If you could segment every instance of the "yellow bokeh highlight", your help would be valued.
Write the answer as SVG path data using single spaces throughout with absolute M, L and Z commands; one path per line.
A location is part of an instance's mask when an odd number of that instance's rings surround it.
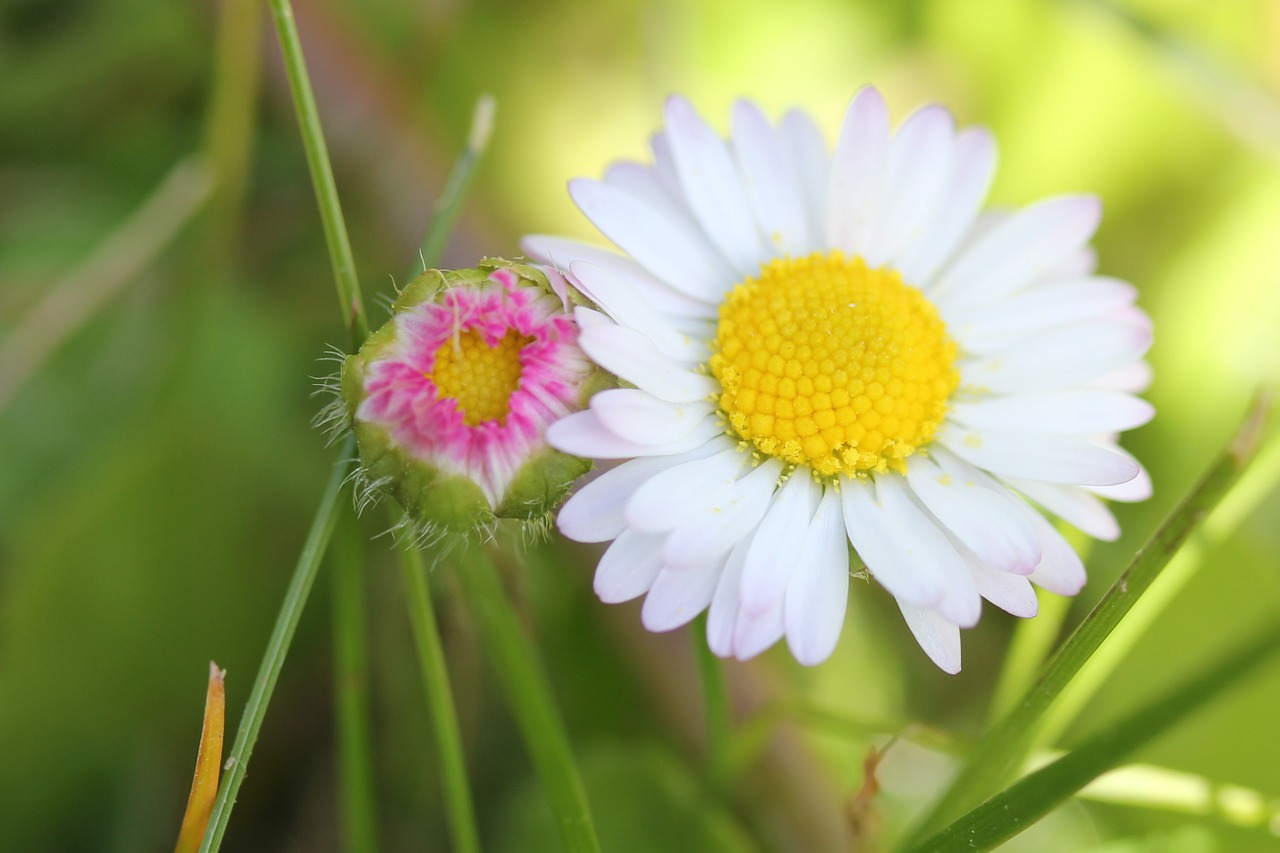
M 847 259 L 839 251 L 800 258 L 775 259 L 762 266 L 760 274 L 737 285 L 722 306 L 710 367 L 723 388 L 718 403 L 733 432 L 763 454 L 810 467 L 822 477 L 903 468 L 900 462 L 929 441 L 945 414 L 948 399 L 958 384 L 957 349 L 933 305 L 893 269 L 868 267 L 861 257 Z

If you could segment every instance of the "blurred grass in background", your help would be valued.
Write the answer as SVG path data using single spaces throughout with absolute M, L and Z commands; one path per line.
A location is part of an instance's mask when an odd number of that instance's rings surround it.
M 310 397 L 326 343 L 341 343 L 327 256 L 266 8 L 251 0 L 0 0 L 0 342 L 52 340 L 38 303 L 54 286 L 93 291 L 132 252 L 139 261 L 88 320 L 0 405 L 0 848 L 19 850 L 166 850 L 176 836 L 195 752 L 207 659 L 227 668 L 228 724 L 236 721 L 332 457 L 308 422 L 318 403 Z M 1280 377 L 1280 4 L 1274 0 L 1067 2 L 933 0 L 905 3 L 619 0 L 535 3 L 311 0 L 296 10 L 366 293 L 387 293 L 407 269 L 478 95 L 496 94 L 498 128 L 444 265 L 469 267 L 483 254 L 513 255 L 523 232 L 592 233 L 563 190 L 569 176 L 598 175 L 612 158 L 642 158 L 666 93 L 680 90 L 724 128 L 732 98 L 751 96 L 775 114 L 794 104 L 812 110 L 832 140 L 846 101 L 863 82 L 878 84 L 898 118 L 928 99 L 950 105 L 961 124 L 989 124 L 1002 146 L 994 202 L 1012 207 L 1061 190 L 1097 192 L 1107 208 L 1097 241 L 1102 271 L 1135 282 L 1156 322 L 1156 421 L 1125 442 L 1152 470 L 1157 495 L 1145 505 L 1117 507 L 1125 538 L 1093 549 L 1090 584 L 1072 611 L 1082 614 L 1220 446 L 1257 381 Z M 711 804 L 692 771 L 700 746 L 700 705 L 687 635 L 645 635 L 635 606 L 603 608 L 590 593 L 590 551 L 554 544 L 536 549 L 516 578 L 576 743 L 606 850 L 824 850 L 846 830 L 874 727 L 786 728 L 745 775 L 733 811 Z M 841 647 L 828 664 L 806 671 L 780 649 L 727 671 L 743 712 L 783 699 L 895 725 L 914 720 L 967 735 L 981 723 L 1013 621 L 991 607 L 965 639 L 965 673 L 949 678 L 927 663 L 879 587 L 856 583 Z M 299 630 L 228 836 L 228 849 L 335 849 L 328 589 L 322 581 Z M 1086 735 L 1237 639 L 1242 628 L 1280 602 L 1278 504 L 1274 495 L 1176 600 L 1073 728 L 1067 741 Z M 373 540 L 369 573 L 379 805 L 386 849 L 446 849 L 434 764 L 398 580 L 384 538 Z M 502 851 L 554 849 L 554 834 L 520 744 L 482 665 L 471 630 L 442 572 L 436 585 L 486 846 Z M 1273 735 L 1280 669 L 1275 666 L 1142 754 L 1142 759 L 1280 797 L 1280 744 Z M 1030 850 L 1271 850 L 1268 828 L 1232 828 L 1214 817 L 1073 804 L 1009 847 Z M 880 804 L 891 827 L 946 770 L 937 757 L 907 745 L 885 760 Z M 188 173 L 187 196 L 167 198 L 144 230 L 119 230 L 183 159 L 204 150 L 212 191 Z M 154 258 L 148 247 L 164 224 L 182 227 Z M 83 262 L 114 234 L 113 252 Z

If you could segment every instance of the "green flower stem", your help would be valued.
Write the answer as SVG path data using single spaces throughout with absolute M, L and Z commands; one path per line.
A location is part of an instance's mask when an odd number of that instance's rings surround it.
M 1009 649 L 1002 666 L 988 712 L 989 722 L 993 722 L 1007 714 L 1028 689 L 1059 638 L 1073 602 L 1073 598 L 1041 592 L 1039 596 L 1039 610 L 1034 618 L 1019 620 Z M 1094 540 L 1067 524 L 1061 523 L 1058 528 L 1086 565 Z
M 731 750 L 732 724 L 729 696 L 722 662 L 710 649 L 706 639 L 706 617 L 704 613 L 693 622 L 690 630 L 701 683 L 705 706 L 707 741 L 707 776 L 712 790 L 723 796 L 729 792 L 732 776 L 732 754 Z
M 332 552 L 332 591 L 336 708 L 339 758 L 339 804 L 342 816 L 343 849 L 355 853 L 373 853 L 378 850 L 376 801 L 371 747 L 365 611 L 364 571 L 358 530 L 352 507 L 344 509 Z
M 291 6 L 288 0 L 269 0 L 283 56 L 326 239 L 343 317 L 354 351 L 369 334 L 358 278 L 315 101 L 306 66 Z
M 597 853 L 599 847 L 585 792 L 577 772 L 567 734 L 554 704 L 551 690 L 531 642 L 521 629 L 494 566 L 479 544 L 473 543 L 456 555 L 457 576 L 510 707 L 546 792 L 566 850 L 570 853 Z
M 437 200 L 420 248 L 419 264 L 411 278 L 438 264 L 458 218 L 462 204 L 467 195 L 480 160 L 487 147 L 492 133 L 496 103 L 492 95 L 483 95 L 478 100 L 474 110 L 466 147 L 456 160 Z
M 908 846 L 916 845 L 928 834 L 997 790 L 1025 759 L 1045 711 L 1157 577 L 1200 522 L 1224 496 L 1258 450 L 1269 404 L 1262 398 L 1252 408 L 1226 450 L 1151 536 L 1090 614 L 1044 666 L 1039 677 L 1021 701 L 977 742 L 970 758 L 909 839 Z
M 1115 724 L 1102 731 L 1056 761 L 1032 773 L 1008 789 L 982 803 L 936 835 L 910 848 L 910 853 L 962 853 L 992 849 L 1027 828 L 1095 778 L 1123 762 L 1131 754 L 1257 668 L 1280 648 L 1280 630 L 1274 616 L 1260 633 L 1183 684 Z
M 397 547 L 412 629 L 414 634 L 431 724 L 440 760 L 440 771 L 449 827 L 455 853 L 479 853 L 480 845 L 468 781 L 458 719 L 420 551 L 406 538 Z
M 199 853 L 209 853 L 219 848 L 269 702 L 310 591 L 337 520 L 337 500 L 349 468 L 348 460 L 354 454 L 354 439 L 348 436 L 339 453 L 340 463 L 335 465 L 296 566 L 239 726 L 225 769 L 225 773 Z
M 999 679 L 993 692 L 989 714 L 992 721 L 999 719 L 1009 712 L 1030 686 L 1060 635 L 1072 603 L 1071 598 L 1041 591 L 1039 595 L 1039 609 L 1034 618 L 1019 620 L 1001 669 Z

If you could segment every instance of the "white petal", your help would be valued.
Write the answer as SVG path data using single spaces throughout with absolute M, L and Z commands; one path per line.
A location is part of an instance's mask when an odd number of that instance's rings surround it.
M 785 606 L 786 635 L 790 649 L 798 662 L 804 665 L 815 665 L 827 659 L 834 650 L 841 631 L 846 610 L 849 578 L 847 538 L 843 529 L 839 499 L 831 489 L 820 502 L 801 549 L 797 555 L 797 565 L 786 593 Z
M 684 198 L 674 158 L 669 140 L 665 132 L 659 131 L 651 137 L 650 144 L 654 157 L 654 172 L 667 193 L 673 197 Z
M 650 273 L 633 260 L 610 251 L 566 238 L 544 235 L 530 235 L 521 240 L 521 250 L 531 258 L 552 266 L 566 274 L 574 261 L 581 261 L 608 268 L 627 280 L 631 287 L 642 292 L 653 309 L 672 316 L 711 319 L 718 317 L 718 301 L 714 304 L 697 300 L 676 290 Z
M 581 542 L 603 542 L 618 537 L 626 527 L 624 509 L 627 502 L 641 484 L 662 471 L 684 462 L 710 455 L 716 447 L 715 442 L 709 442 L 686 453 L 673 456 L 643 457 L 629 460 L 603 473 L 584 485 L 567 500 L 558 512 L 557 525 L 562 534 L 571 539 Z
M 737 481 L 716 500 L 707 503 L 672 529 L 663 549 L 664 565 L 673 569 L 692 567 L 711 561 L 725 554 L 739 542 L 749 537 L 764 515 L 772 499 L 782 464 L 779 460 L 771 459 Z
M 898 475 L 887 475 L 876 478 L 876 495 L 888 514 L 894 519 L 903 535 L 897 542 L 903 560 L 925 560 L 937 566 L 944 580 L 944 597 L 933 607 L 939 614 L 961 627 L 972 627 L 980 619 L 981 601 L 970 576 L 965 570 L 965 559 L 937 521 L 916 499 L 905 478 Z
M 935 606 L 943 597 L 947 585 L 938 565 L 925 561 L 902 559 L 902 546 L 894 539 L 906 535 L 877 499 L 875 484 L 863 479 L 842 478 L 840 482 L 844 518 L 850 541 L 864 563 L 880 583 L 896 598 L 925 608 Z
M 663 217 L 661 213 L 629 193 L 604 183 L 580 178 L 569 182 L 570 194 L 583 213 L 611 240 L 656 276 L 676 289 L 700 301 L 715 303 L 738 278 L 700 233 L 694 233 Z
M 1089 275 L 1095 272 L 1097 267 L 1097 257 L 1096 252 L 1091 246 L 1087 245 L 1066 256 L 1051 267 L 1046 277 L 1051 278 L 1066 278 Z
M 703 363 L 710 353 L 702 340 L 691 340 L 675 328 L 671 318 L 655 310 L 644 289 L 612 268 L 576 260 L 570 267 L 570 278 L 577 287 L 594 302 L 602 307 L 618 324 L 637 330 L 647 337 L 668 357 L 690 365 Z
M 959 628 L 931 610 L 913 606 L 899 600 L 898 605 L 911 632 L 924 652 L 940 669 L 949 674 L 957 674 L 961 668 L 961 649 Z
M 951 256 L 964 235 L 968 233 L 989 190 L 996 162 L 996 144 L 991 134 L 983 128 L 969 128 L 957 136 L 953 158 L 953 165 L 942 200 L 931 221 L 918 240 L 906 247 L 894 262 L 905 281 L 926 289 L 938 267 Z
M 980 601 L 961 556 L 932 518 L 913 501 L 903 478 L 893 474 L 879 477 L 874 485 L 845 478 L 841 480 L 845 522 L 854 547 L 875 579 L 893 595 L 914 605 L 936 609 L 956 624 L 973 625 L 980 616 Z
M 883 208 L 874 222 L 864 257 L 869 266 L 880 266 L 899 256 L 903 248 L 919 240 L 932 218 L 952 169 L 954 123 L 949 112 L 938 105 L 928 105 L 911 114 L 897 130 L 890 143 Z
M 1141 393 L 1149 388 L 1153 379 L 1153 372 L 1150 364 L 1144 361 L 1138 361 L 1118 368 L 1104 375 L 1091 379 L 1088 384 L 1093 387 L 1118 390 L 1133 393 Z
M 1133 479 L 1125 483 L 1111 486 L 1090 486 L 1084 487 L 1089 491 L 1109 500 L 1124 502 L 1138 502 L 1143 501 L 1151 497 L 1153 489 L 1149 473 L 1144 467 L 1140 466 L 1139 474 Z
M 740 660 L 747 660 L 759 654 L 783 638 L 785 631 L 785 598 L 779 597 L 769 608 L 757 614 L 748 613 L 745 608 L 740 608 L 734 632 L 733 645 L 733 654 Z
M 1079 556 L 1071 546 L 1053 526 L 1031 507 L 1023 505 L 1024 511 L 1040 539 L 1042 554 L 1041 562 L 1029 577 L 1032 582 L 1050 591 L 1061 595 L 1070 596 L 1077 594 L 1084 585 L 1087 578 L 1083 564 Z
M 648 456 L 664 456 L 681 454 L 723 436 L 722 430 L 713 419 L 707 419 L 687 437 L 665 444 L 639 444 L 620 438 L 602 424 L 594 412 L 587 410 L 570 414 L 549 426 L 546 434 L 548 443 L 557 450 L 581 457 L 600 459 L 617 459 Z
M 685 197 L 698 222 L 720 252 L 741 275 L 752 275 L 758 272 L 760 263 L 769 256 L 751 215 L 751 206 L 733 161 L 723 141 L 683 97 L 668 98 L 665 111 L 665 130 Z
M 605 182 L 630 194 L 649 205 L 666 218 L 688 229 L 695 230 L 699 227 L 679 192 L 671 193 L 656 170 L 635 162 L 623 161 L 609 165 L 603 177 Z
M 1103 316 L 1131 305 L 1137 296 L 1132 285 L 1117 279 L 1100 277 L 1083 277 L 1048 282 L 1028 288 L 994 304 L 990 303 L 949 314 L 946 318 L 948 332 L 970 352 L 987 352 L 999 347 L 999 343 L 1045 329 Z
M 589 407 L 595 411 L 602 424 L 616 435 L 630 441 L 649 444 L 673 442 L 690 435 L 712 412 L 714 408 L 710 402 L 700 401 L 680 404 L 668 403 L 640 389 L 608 389 L 592 396 Z
M 880 93 L 871 86 L 859 91 L 849 106 L 831 163 L 827 194 L 826 238 L 829 248 L 842 250 L 851 255 L 864 253 L 881 196 L 889 145 L 889 120 L 887 107 Z
M 719 579 L 709 607 L 707 625 L 707 643 L 712 652 L 722 657 L 728 657 L 734 655 L 734 635 L 740 609 L 739 588 L 746 548 L 744 542 L 733 550 Z
M 809 244 L 802 249 L 802 253 L 825 249 L 825 219 L 826 191 L 828 176 L 828 158 L 826 144 L 820 131 L 806 113 L 791 109 L 779 123 L 779 134 L 786 148 L 803 195 L 808 225 Z
M 1126 482 L 1138 475 L 1139 467 L 1132 459 L 1112 446 L 1064 436 L 992 430 L 972 431 L 945 422 L 935 435 L 935 439 L 961 458 L 978 467 L 1000 475 L 1075 485 L 1110 485 Z
M 1096 229 L 1101 215 L 1101 206 L 1094 196 L 1076 195 L 1050 198 L 1028 207 L 1009 217 L 962 252 L 939 281 L 933 298 L 947 316 L 954 309 L 998 300 L 1046 273 L 1057 263 L 1086 244 Z
M 754 614 L 761 613 L 782 599 L 795 564 L 794 558 L 799 546 L 803 543 L 821 492 L 819 487 L 802 471 L 796 471 L 773 497 L 773 502 L 759 526 L 747 554 L 742 583 L 743 609 Z
M 1139 359 L 1151 345 L 1152 335 L 1150 327 L 1126 322 L 1107 321 L 1077 324 L 1049 330 L 961 365 L 964 385 L 1001 393 L 1021 393 L 1056 390 L 1091 380 Z
M 594 309 L 583 306 L 576 306 L 573 310 L 574 318 L 580 330 L 602 326 L 612 327 L 618 325 L 616 322 L 603 313 Z
M 642 607 L 641 617 L 643 625 L 650 631 L 659 632 L 668 631 L 688 623 L 708 606 L 712 598 L 725 561 L 721 561 L 693 570 L 670 571 L 665 569 L 660 572 L 652 585 Z
M 719 386 L 715 379 L 705 374 L 693 372 L 661 352 L 654 343 L 640 332 L 621 326 L 601 326 L 582 329 L 579 336 L 579 345 L 588 356 L 604 369 L 663 400 L 675 403 L 701 401 L 718 393 Z
M 967 564 L 979 592 L 985 599 L 1012 615 L 1024 618 L 1034 617 L 1038 611 L 1038 599 L 1030 581 L 1025 577 L 997 570 L 972 559 Z
M 769 247 L 769 254 L 800 256 L 807 252 L 812 242 L 808 232 L 808 219 L 800 181 L 780 139 L 759 107 L 750 101 L 740 100 L 734 104 L 732 113 L 733 147 L 742 181 L 752 206 L 759 229 Z
M 1090 536 L 1103 541 L 1113 541 L 1119 537 L 1121 530 L 1114 516 L 1101 500 L 1079 487 L 1046 483 L 1007 477 L 1006 482 L 1051 512 Z
M 1014 504 L 1016 497 L 987 488 L 970 479 L 958 476 L 940 468 L 928 459 L 908 459 L 907 480 L 914 493 L 950 534 L 969 549 L 983 562 L 1003 571 L 1026 575 L 1034 569 L 1041 557 L 1037 536 Z
M 649 590 L 661 569 L 660 551 L 663 537 L 659 535 L 641 533 L 629 529 L 623 531 L 602 556 L 597 566 L 594 582 L 594 590 L 601 601 L 607 604 L 621 603 L 636 598 Z
M 1119 432 L 1143 425 L 1154 416 L 1154 407 L 1146 401 L 1122 392 L 1088 388 L 1075 388 L 1051 393 L 985 397 L 971 402 L 957 401 L 949 404 L 947 418 L 973 428 L 982 429 L 986 428 L 1067 434 L 1094 434 Z
M 717 445 L 721 450 L 710 456 L 678 465 L 656 475 L 638 488 L 625 508 L 625 515 L 629 525 L 645 532 L 665 532 L 673 529 L 690 515 L 714 504 L 724 492 L 728 491 L 743 470 L 750 462 L 751 458 L 723 437 Z

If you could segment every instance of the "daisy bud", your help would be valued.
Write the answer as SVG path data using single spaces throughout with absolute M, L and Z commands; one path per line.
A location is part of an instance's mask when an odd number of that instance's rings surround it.
M 491 525 L 497 517 L 539 522 L 553 510 L 575 479 L 590 468 L 590 461 L 550 448 L 544 437 L 548 424 L 582 407 L 591 368 L 577 345 L 578 328 L 570 312 L 564 279 L 527 265 L 487 258 L 478 269 L 455 271 L 428 270 L 408 285 L 394 304 L 392 318 L 343 363 L 342 397 L 359 446 L 362 479 L 371 490 L 393 494 L 416 524 L 428 532 L 465 533 Z

